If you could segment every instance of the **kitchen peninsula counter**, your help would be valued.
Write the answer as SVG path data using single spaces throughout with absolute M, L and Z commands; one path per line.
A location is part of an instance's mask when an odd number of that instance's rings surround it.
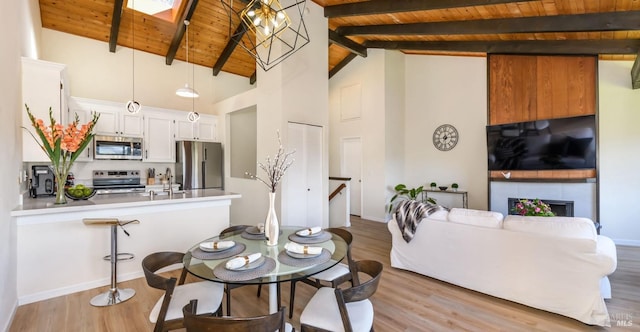
M 129 237 L 118 227 L 118 252 L 135 254 L 134 260 L 120 260 L 117 265 L 117 282 L 143 277 L 141 262 L 146 255 L 160 251 L 171 251 L 184 252 L 197 242 L 216 235 L 230 224 L 229 210 L 233 199 L 240 199 L 241 195 L 213 189 L 185 190 L 185 194 L 177 193 L 170 197 L 164 193 L 151 198 L 143 193 L 97 195 L 88 200 L 70 201 L 63 205 L 53 205 L 54 198 L 25 198 L 23 203 L 11 212 L 17 231 L 17 282 L 18 300 L 20 305 L 103 286 L 110 285 L 110 263 L 102 258 L 110 253 L 111 235 L 110 226 L 84 225 L 83 218 L 116 218 L 122 221 L 139 220 L 139 224 L 124 225 Z M 241 223 L 256 223 L 259 221 L 242 221 Z M 96 295 L 105 289 L 95 289 Z
M 58 205 L 54 204 L 54 197 L 44 197 L 36 198 L 24 197 L 23 204 L 11 211 L 11 216 L 24 216 L 47 215 L 72 212 L 137 207 L 147 207 L 174 204 L 179 204 L 212 201 L 227 200 L 241 197 L 240 195 L 223 191 L 216 189 L 198 189 L 194 190 L 179 191 L 181 193 L 176 193 L 171 197 L 166 193 L 157 193 L 153 199 L 151 199 L 149 193 L 123 193 L 96 195 L 87 200 L 77 200 L 67 199 L 67 204 Z

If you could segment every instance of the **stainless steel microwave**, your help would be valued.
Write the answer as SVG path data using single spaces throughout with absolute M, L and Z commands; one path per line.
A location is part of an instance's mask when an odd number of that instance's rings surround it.
M 138 137 L 108 136 L 96 135 L 94 138 L 94 159 L 123 160 L 142 160 L 143 139 Z

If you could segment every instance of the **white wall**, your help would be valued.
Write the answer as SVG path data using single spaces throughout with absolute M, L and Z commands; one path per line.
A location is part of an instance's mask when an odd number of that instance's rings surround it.
M 405 180 L 407 185 L 411 187 L 422 185 L 428 186 L 431 181 L 449 187 L 455 182 L 460 185 L 459 190 L 468 191 L 469 209 L 487 209 L 487 157 L 486 138 L 487 104 L 487 82 L 486 57 L 464 57 L 407 55 L 406 62 L 405 167 Z M 444 152 L 435 148 L 432 142 L 433 131 L 441 124 L 452 124 L 459 132 L 459 141 L 454 149 Z
M 433 181 L 445 185 L 457 182 L 461 189 L 469 192 L 469 208 L 487 209 L 487 173 L 485 129 L 486 123 L 486 57 L 421 56 L 405 55 L 392 51 L 370 50 L 367 58 L 357 58 L 330 80 L 331 138 L 331 174 L 335 176 L 347 176 L 340 173 L 340 138 L 362 136 L 363 154 L 363 218 L 381 221 L 385 219 L 384 208 L 396 184 L 403 183 L 410 187 L 426 185 Z M 340 120 L 340 89 L 359 83 L 362 87 L 362 118 L 344 121 Z M 455 125 L 460 134 L 460 141 L 452 151 L 442 152 L 433 147 L 431 136 L 435 128 L 445 123 Z
M 258 83 L 257 102 L 258 132 L 258 161 L 264 161 L 267 155 L 273 156 L 278 148 L 275 130 L 279 130 L 283 144 L 286 148 L 288 140 L 287 134 L 288 122 L 295 122 L 323 127 L 322 193 L 322 226 L 327 228 L 329 223 L 328 200 L 329 173 L 328 168 L 329 153 L 328 146 L 329 123 L 328 118 L 328 93 L 327 66 L 318 64 L 326 64 L 328 57 L 328 24 L 323 12 L 323 8 L 312 2 L 307 2 L 306 6 L 308 10 L 304 15 L 305 24 L 309 34 L 310 43 L 292 55 L 279 65 L 266 72 L 259 70 L 257 74 Z M 287 200 L 281 201 L 280 197 L 285 197 L 288 179 L 286 174 L 279 189 L 277 206 L 281 206 L 282 211 L 287 210 Z M 279 211 L 278 212 L 282 224 L 291 224 L 286 221 L 287 216 Z M 258 176 L 265 176 L 259 169 Z M 263 200 L 268 199 L 265 192 Z
M 632 61 L 599 61 L 599 113 L 598 117 L 599 129 L 599 148 L 598 152 L 599 174 L 600 222 L 602 226 L 601 234 L 609 236 L 618 244 L 626 244 L 640 246 L 640 225 L 637 211 L 634 207 L 638 204 L 637 190 L 640 186 L 640 176 L 638 176 L 638 165 L 640 165 L 640 107 L 640 90 L 631 89 L 630 72 L 632 65 Z
M 1 1 L 0 6 L 0 31 L 8 32 L 0 35 L 0 43 L 2 47 L 0 54 L 0 113 L 2 117 L 0 124 L 0 140 L 4 143 L 0 151 L 0 187 L 3 188 L 0 192 L 0 262 L 0 296 L 0 331 L 6 331 L 10 325 L 17 306 L 16 275 L 17 260 L 16 241 L 16 228 L 13 220 L 10 216 L 10 211 L 18 205 L 19 184 L 17 180 L 21 163 L 21 138 L 20 127 L 21 117 L 19 112 L 23 109 L 21 105 L 21 62 L 20 58 L 23 46 L 21 37 L 29 35 L 27 27 L 20 24 L 21 19 L 32 17 L 28 2 L 18 1 Z
M 331 78 L 329 85 L 330 125 L 331 132 L 330 149 L 331 160 L 330 167 L 330 175 L 343 177 L 350 175 L 341 173 L 340 164 L 341 153 L 340 140 L 347 137 L 360 137 L 362 146 L 362 181 L 361 185 L 362 201 L 361 216 L 366 219 L 380 221 L 385 221 L 385 212 L 387 185 L 385 174 L 386 153 L 385 120 L 385 58 L 388 51 L 380 50 L 369 50 L 367 58 L 357 57 L 344 68 Z M 361 88 L 361 117 L 356 119 L 341 120 L 341 89 L 359 84 Z
M 135 99 L 143 105 L 180 110 L 191 111 L 194 100 L 175 95 L 175 90 L 184 86 L 187 81 L 187 69 L 191 78 L 191 64 L 187 66 L 186 62 L 175 60 L 171 66 L 165 65 L 165 57 L 140 51 L 135 51 L 135 60 L 132 56 L 131 49 L 119 46 L 114 53 L 109 52 L 108 43 L 47 29 L 41 29 L 42 41 L 41 59 L 59 63 L 66 64 L 69 79 L 70 95 L 80 97 L 120 102 L 125 102 L 132 99 L 132 61 L 135 61 Z M 244 91 L 254 88 L 247 78 L 223 72 L 213 77 L 211 68 L 195 65 L 195 85 L 189 80 L 189 85 L 195 88 L 201 96 L 195 100 L 195 111 L 202 113 L 213 114 L 213 104 Z
M 227 99 L 214 105 L 214 110 L 219 116 L 220 123 L 219 128 L 224 131 L 219 133 L 219 137 L 224 137 L 223 149 L 224 151 L 225 191 L 242 194 L 242 198 L 232 200 L 232 204 L 230 208 L 230 224 L 235 225 L 246 224 L 253 225 L 264 221 L 268 208 L 268 201 L 265 197 L 266 190 L 263 184 L 253 179 L 230 177 L 230 151 L 226 142 L 230 141 L 229 128 L 229 120 L 228 113 L 256 105 L 256 95 L 257 89 L 253 89 Z M 259 146 L 261 139 L 259 135 L 257 141 Z M 258 127 L 261 123 L 258 119 Z M 258 160 L 263 161 L 259 157 Z
M 221 126 L 226 131 L 219 137 L 225 137 L 225 141 L 229 141 L 227 114 L 257 104 L 257 160 L 263 163 L 268 155 L 273 156 L 278 150 L 276 131 L 280 132 L 285 150 L 287 145 L 287 122 L 296 122 L 316 125 L 324 127 L 323 197 L 328 197 L 328 135 L 328 87 L 326 66 L 318 66 L 317 63 L 327 63 L 327 22 L 320 7 L 314 3 L 307 3 L 309 11 L 304 17 L 311 42 L 280 64 L 266 72 L 258 69 L 257 88 L 216 103 L 213 107 L 214 112 L 220 116 Z M 230 177 L 228 149 L 225 149 L 225 190 L 241 194 L 243 198 L 233 200 L 230 213 L 231 217 L 231 224 L 248 224 L 253 225 L 264 221 L 268 208 L 268 189 L 257 180 Z M 285 209 L 281 200 L 283 188 L 287 179 L 286 174 L 278 191 L 276 206 L 277 213 L 282 222 L 283 215 L 281 211 Z M 323 218 L 326 227 L 329 223 L 328 200 L 324 199 Z M 258 169 L 258 176 L 264 176 L 263 170 Z

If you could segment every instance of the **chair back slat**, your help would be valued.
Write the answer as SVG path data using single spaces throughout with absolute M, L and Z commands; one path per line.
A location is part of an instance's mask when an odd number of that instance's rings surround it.
M 154 273 L 165 267 L 180 263 L 183 261 L 184 254 L 179 252 L 156 252 L 158 253 L 153 253 L 145 257 L 142 262 L 142 268 L 145 275 L 145 278 L 149 286 L 158 289 L 166 290 L 171 278 L 166 278 Z M 183 275 L 186 276 L 184 268 L 181 275 L 181 282 L 185 281 Z
M 282 306 L 279 311 L 273 314 L 263 316 L 251 317 L 228 317 L 200 316 L 196 316 L 197 300 L 190 300 L 192 301 L 183 308 L 184 324 L 187 332 L 212 332 L 217 331 L 240 332 L 250 331 L 261 332 L 266 332 L 285 331 L 285 310 Z
M 345 302 L 346 303 L 359 301 L 370 298 L 376 291 L 378 286 L 383 268 L 382 264 L 380 262 L 369 260 L 364 260 L 355 262 L 356 268 L 356 273 L 360 272 L 368 275 L 372 278 L 368 280 L 350 288 L 344 289 L 336 289 L 336 292 L 340 291 Z
M 220 232 L 219 237 L 220 239 L 228 237 L 233 235 L 242 233 L 246 228 L 251 227 L 248 225 L 234 225 L 236 226 L 231 226 L 225 229 Z

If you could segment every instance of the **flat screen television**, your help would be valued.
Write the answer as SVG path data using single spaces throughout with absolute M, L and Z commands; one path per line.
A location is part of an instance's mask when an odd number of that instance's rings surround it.
M 488 170 L 557 170 L 580 169 L 593 169 L 596 165 L 596 122 L 595 115 L 552 119 L 487 126 Z

